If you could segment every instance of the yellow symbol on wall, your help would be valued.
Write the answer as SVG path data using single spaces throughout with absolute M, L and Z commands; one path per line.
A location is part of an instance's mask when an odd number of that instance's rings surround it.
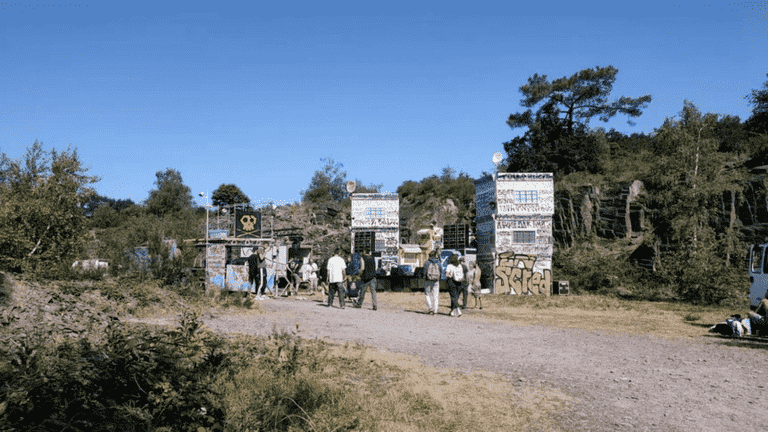
M 255 225 L 257 222 L 257 218 L 253 215 L 243 215 L 240 220 L 243 226 L 243 230 L 246 231 L 252 231 L 255 229 Z
M 508 290 L 516 294 L 524 294 L 530 291 L 533 294 L 542 294 L 549 295 L 551 283 L 551 271 L 545 268 L 542 272 L 533 272 L 533 266 L 536 261 L 536 255 L 516 254 L 513 252 L 503 252 L 498 255 L 495 273 L 495 284 L 496 292 L 501 293 Z

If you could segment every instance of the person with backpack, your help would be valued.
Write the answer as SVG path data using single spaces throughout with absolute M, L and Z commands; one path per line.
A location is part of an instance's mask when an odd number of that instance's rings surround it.
M 354 306 L 357 308 L 361 308 L 363 303 L 366 291 L 370 287 L 372 302 L 372 310 L 377 311 L 377 299 L 376 292 L 377 288 L 376 269 L 375 258 L 370 254 L 370 250 L 366 249 L 363 254 L 361 261 L 360 272 L 362 281 L 362 285 L 360 289 L 358 299 Z
M 441 272 L 440 263 L 437 257 L 437 252 L 434 250 L 429 253 L 429 258 L 425 264 L 425 271 L 426 275 L 425 286 L 425 295 L 427 306 L 427 312 L 431 315 L 437 314 L 438 308 L 439 284 L 440 284 Z
M 461 286 L 460 285 L 464 278 L 464 273 L 457 254 L 453 254 L 449 259 L 449 263 L 446 269 L 446 276 L 449 293 L 451 300 L 451 309 L 450 316 L 459 317 L 462 315 L 459 304 L 459 299 Z

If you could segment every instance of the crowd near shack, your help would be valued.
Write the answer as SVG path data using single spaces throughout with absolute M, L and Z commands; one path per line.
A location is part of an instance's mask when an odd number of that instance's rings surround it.
M 482 286 L 490 289 L 491 293 L 502 294 L 538 294 L 549 295 L 552 288 L 552 265 L 553 245 L 552 222 L 554 211 L 554 185 L 552 173 L 498 173 L 475 180 L 476 197 L 477 263 L 482 270 Z
M 434 225 L 425 226 L 417 231 L 417 244 L 401 243 L 400 234 L 399 197 L 397 193 L 351 193 L 351 253 L 362 253 L 366 250 L 370 250 L 377 264 L 377 273 L 383 288 L 389 287 L 396 290 L 405 287 L 412 289 L 423 289 L 425 276 L 424 266 L 429 257 L 430 252 L 437 251 L 441 259 L 444 280 L 448 257 L 454 253 L 474 261 L 474 249 L 469 248 L 470 236 L 469 225 L 464 224 L 441 227 Z
M 252 291 L 253 287 L 249 285 L 247 259 L 260 245 L 265 247 L 266 275 L 266 284 L 269 289 L 274 289 L 281 283 L 287 283 L 285 276 L 289 260 L 306 256 L 311 253 L 311 247 L 301 247 L 300 229 L 279 230 L 262 227 L 262 213 L 249 208 L 239 208 L 235 207 L 229 214 L 225 228 L 209 229 L 207 239 L 195 239 L 197 246 L 204 249 L 205 286 L 207 290 Z

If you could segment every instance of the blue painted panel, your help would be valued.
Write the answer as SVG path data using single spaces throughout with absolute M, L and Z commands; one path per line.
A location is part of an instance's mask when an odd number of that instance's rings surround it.
M 222 238 L 226 238 L 228 235 L 229 231 L 227 230 L 209 230 L 209 239 Z
M 229 290 L 238 291 L 250 291 L 251 289 L 248 279 L 247 265 L 228 265 L 226 269 L 226 282 Z

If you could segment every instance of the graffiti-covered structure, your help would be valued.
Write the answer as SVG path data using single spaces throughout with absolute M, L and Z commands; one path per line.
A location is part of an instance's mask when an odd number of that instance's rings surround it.
M 351 195 L 351 231 L 353 252 L 363 252 L 367 247 L 373 252 L 379 252 L 383 255 L 397 255 L 399 244 L 399 198 L 397 193 L 357 193 Z
M 482 286 L 491 288 L 491 292 L 500 293 L 525 294 L 529 293 L 549 295 L 551 286 L 551 270 L 553 249 L 552 218 L 554 211 L 554 186 L 552 173 L 499 173 L 493 176 L 487 176 L 475 181 L 476 195 L 477 261 L 482 270 Z

